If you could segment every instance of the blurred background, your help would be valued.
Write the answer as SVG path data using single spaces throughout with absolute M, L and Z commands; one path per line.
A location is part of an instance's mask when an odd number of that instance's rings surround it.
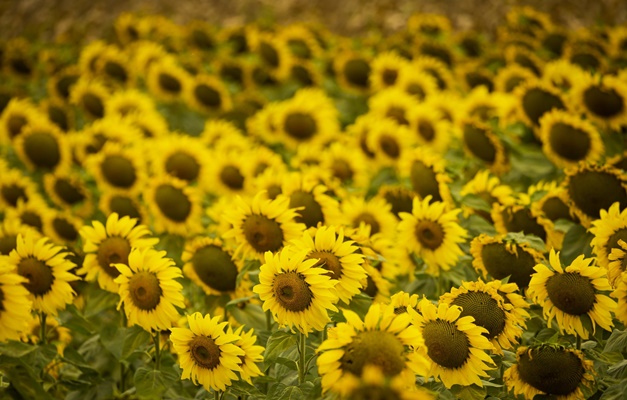
M 455 28 L 460 30 L 475 29 L 490 32 L 503 21 L 505 13 L 513 6 L 527 5 L 550 14 L 555 21 L 571 28 L 604 23 L 612 25 L 623 24 L 627 21 L 627 0 L 518 0 L 302 0 L 97 0 L 0 0 L 0 40 L 22 35 L 30 39 L 63 40 L 70 38 L 81 38 L 86 41 L 108 34 L 112 27 L 113 20 L 122 12 L 157 13 L 169 16 L 177 23 L 185 23 L 191 20 L 199 19 L 225 26 L 238 25 L 260 19 L 281 24 L 297 21 L 316 21 L 324 23 L 335 33 L 350 36 L 358 35 L 371 29 L 392 32 L 404 26 L 408 16 L 414 12 L 438 13 L 448 16 Z

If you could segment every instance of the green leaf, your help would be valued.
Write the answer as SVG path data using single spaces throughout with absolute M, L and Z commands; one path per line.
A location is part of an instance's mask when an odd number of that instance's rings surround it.
M 135 326 L 128 328 L 125 335 L 121 353 L 120 356 L 121 359 L 128 359 L 134 352 L 151 343 L 151 338 L 149 333 L 139 326 L 135 325 Z
M 609 387 L 604 391 L 599 400 L 627 400 L 627 385 L 624 381 L 623 383 L 616 384 Z
M 155 370 L 143 367 L 139 367 L 135 373 L 134 378 L 134 382 L 138 396 L 141 398 L 160 398 L 163 393 L 167 390 L 169 386 L 179 378 L 177 374 L 173 371 L 164 370 L 164 371 Z
M 271 335 L 268 339 L 264 355 L 264 361 L 266 365 L 270 365 L 275 362 L 279 355 L 284 351 L 295 346 L 297 342 L 297 338 L 295 334 L 289 332 L 281 331 L 277 331 Z
M 23 357 L 37 349 L 37 345 L 34 345 L 26 343 L 11 340 L 6 343 L 0 343 L 0 354 L 10 357 L 15 358 L 19 358 Z
M 266 315 L 260 305 L 248 302 L 250 303 L 240 303 L 244 307 L 238 307 L 236 306 L 229 308 L 229 312 L 239 323 L 256 330 L 266 330 Z
M 582 225 L 575 225 L 567 231 L 564 237 L 560 258 L 562 262 L 567 265 L 571 264 L 574 259 L 583 254 L 587 257 L 591 256 L 592 250 L 590 244 L 591 241 L 594 236 L 590 233 Z
M 29 364 L 18 358 L 7 357 L 3 355 L 4 356 L 0 356 L 0 363 L 4 376 L 8 379 L 15 390 L 20 394 L 22 398 L 29 399 L 50 399 L 52 398 L 44 389 L 38 376 Z
M 505 241 L 512 241 L 516 243 L 524 243 L 528 245 L 537 251 L 544 252 L 546 245 L 544 241 L 538 237 L 534 235 L 526 235 L 522 232 L 509 232 L 505 237 Z
M 627 351 L 627 331 L 620 331 L 615 329 L 607 341 L 606 345 L 603 351 L 604 353 L 609 352 L 623 352 Z
M 303 393 L 299 387 L 295 386 L 287 386 L 281 393 L 277 400 L 301 400 L 303 397 Z
M 490 213 L 491 211 L 491 206 L 485 199 L 478 195 L 474 194 L 468 194 L 461 199 L 461 203 L 476 210 L 484 211 Z
M 102 329 L 100 333 L 100 341 L 105 348 L 118 360 L 121 360 L 122 356 L 122 352 L 124 340 L 126 335 L 127 328 L 119 327 L 115 325 L 105 325 Z
M 609 368 L 608 367 L 607 373 L 611 376 L 618 379 L 623 379 L 627 377 L 627 360 L 622 360 L 622 361 L 618 363 L 613 365 Z
M 249 273 L 249 271 L 254 270 L 258 270 L 260 266 L 260 262 L 257 260 L 247 260 L 244 265 L 242 269 L 238 274 L 236 278 L 236 287 L 240 287 L 241 280 L 245 277 L 245 275 Z
M 465 400 L 481 400 L 485 399 L 487 391 L 486 389 L 475 385 L 468 386 L 462 387 L 456 385 L 450 390 L 455 394 L 458 399 Z

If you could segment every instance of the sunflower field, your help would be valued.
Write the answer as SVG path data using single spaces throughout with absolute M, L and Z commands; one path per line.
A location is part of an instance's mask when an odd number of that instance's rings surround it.
M 319 23 L 268 24 L 261 22 L 222 27 L 198 20 L 179 25 L 164 15 L 120 13 L 108 34 L 82 45 L 11 38 L 0 44 L 0 399 L 436 399 L 627 400 L 627 26 L 596 25 L 573 30 L 530 7 L 512 7 L 492 36 L 476 30 L 459 30 L 443 15 L 416 13 L 394 34 L 371 33 L 345 38 Z

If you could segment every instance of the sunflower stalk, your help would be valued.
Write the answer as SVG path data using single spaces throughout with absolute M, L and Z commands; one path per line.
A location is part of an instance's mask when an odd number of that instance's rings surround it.
M 306 370 L 307 366 L 305 362 L 306 344 L 306 338 L 305 333 L 299 332 L 298 341 L 299 361 L 298 365 L 299 381 L 299 385 L 302 385 L 305 381 Z
M 155 348 L 155 370 L 160 370 L 160 360 L 161 356 L 160 347 L 160 333 L 159 331 L 155 331 L 153 336 L 153 340 Z
M 39 344 L 44 346 L 47 342 L 46 323 L 47 314 L 44 312 L 40 312 L 39 316 L 40 318 L 40 339 Z

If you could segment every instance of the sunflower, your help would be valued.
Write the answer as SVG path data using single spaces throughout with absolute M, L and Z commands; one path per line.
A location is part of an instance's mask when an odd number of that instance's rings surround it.
M 590 227 L 592 221 L 601 218 L 601 212 L 610 208 L 614 203 L 618 202 L 621 209 L 627 208 L 627 177 L 622 170 L 607 165 L 581 164 L 580 165 L 566 170 L 566 178 L 563 183 L 567 190 L 568 200 L 568 206 L 580 220 L 583 227 Z
M 611 261 L 620 261 L 622 258 L 620 253 L 622 249 L 621 241 L 627 242 L 627 209 L 623 208 L 622 211 L 619 203 L 614 203 L 606 210 L 601 210 L 600 214 L 600 218 L 592 222 L 592 226 L 589 230 L 594 236 L 591 241 L 592 251 L 596 258 L 596 262 L 599 266 L 608 269 L 608 278 L 613 286 L 615 281 L 618 277 L 623 265 L 619 262 L 618 264 L 614 263 L 614 267 L 618 267 L 621 269 L 610 268 Z M 616 251 L 612 260 L 610 260 L 610 255 Z
M 25 286 L 29 282 L 28 279 L 17 273 L 14 266 L 9 263 L 5 259 L 0 262 L 0 344 L 9 340 L 19 340 L 21 333 L 27 330 L 29 318 L 31 314 L 31 309 L 32 303 L 29 292 Z
M 123 117 L 135 114 L 153 113 L 157 111 L 153 98 L 137 89 L 126 89 L 124 90 L 117 90 L 108 97 L 104 103 L 106 116 L 118 116 Z
M 536 78 L 534 74 L 529 69 L 517 64 L 511 64 L 499 70 L 494 78 L 494 85 L 496 90 L 507 93 L 513 93 L 516 88 L 520 85 L 533 80 Z
M 46 193 L 55 204 L 64 210 L 71 211 L 77 216 L 86 217 L 90 215 L 93 211 L 93 206 L 92 193 L 88 190 L 84 181 L 79 174 L 72 172 L 62 173 L 59 172 L 51 174 L 45 174 L 43 180 Z
M 208 315 L 202 316 L 199 312 L 186 316 L 190 328 L 172 328 L 170 337 L 174 350 L 178 355 L 178 361 L 182 370 L 181 379 L 190 379 L 196 385 L 201 384 L 206 390 L 223 391 L 237 378 L 236 372 L 242 373 L 242 357 L 246 358 L 246 352 L 240 347 L 235 344 L 241 340 L 241 335 L 226 333 L 224 329 L 228 322 L 219 322 L 222 317 L 218 316 L 212 318 Z
M 448 185 L 451 179 L 446 171 L 446 163 L 444 157 L 434 154 L 426 147 L 418 147 L 405 153 L 403 157 L 398 164 L 398 168 L 402 177 L 407 177 L 415 193 L 422 199 L 430 195 L 433 201 L 440 201 L 450 205 L 454 204 L 450 189 Z
M 108 142 L 115 142 L 112 144 L 125 145 L 132 148 L 138 148 L 138 144 L 144 136 L 142 131 L 132 123 L 134 120 L 128 117 L 123 118 L 115 115 L 105 117 L 94 122 L 86 126 L 79 132 L 69 135 L 72 138 L 73 156 L 76 162 L 82 166 L 85 162 L 88 156 L 100 153 Z M 143 154 L 139 154 L 137 158 L 143 160 Z
M 602 126 L 606 126 L 618 130 L 623 126 L 627 124 L 627 84 L 618 78 L 610 75 L 603 75 L 600 79 L 587 73 L 582 80 L 576 83 L 572 91 L 572 95 L 575 100 L 574 103 L 580 111 L 584 112 L 590 119 L 597 122 Z
M 151 65 L 158 60 L 168 57 L 168 52 L 162 44 L 149 40 L 139 40 L 131 45 L 129 48 L 133 54 L 132 61 L 133 68 L 137 70 L 141 74 L 145 75 L 148 71 Z
M 555 224 L 560 219 L 568 220 L 579 224 L 578 218 L 571 211 L 568 205 L 568 200 L 566 188 L 553 181 L 531 186 L 528 191 L 530 195 L 534 200 L 531 206 L 532 213 L 539 215 L 543 215 Z M 560 247 L 563 238 L 558 240 Z
M 445 91 L 449 89 L 453 89 L 455 86 L 455 80 L 452 73 L 445 63 L 438 59 L 430 56 L 421 55 L 413 59 L 411 63 L 414 69 L 425 72 L 436 80 L 437 86 L 440 91 Z
M 239 356 L 240 361 L 239 365 L 241 369 L 239 373 L 241 379 L 252 385 L 252 378 L 264 375 L 256 364 L 264 361 L 263 353 L 266 349 L 262 346 L 256 345 L 257 339 L 252 328 L 247 331 L 244 331 L 244 326 L 240 326 L 234 333 L 229 325 L 226 334 L 228 335 L 233 334 L 240 337 L 234 344 L 246 353 L 242 356 Z
M 140 224 L 144 224 L 148 223 L 148 218 L 146 210 L 144 206 L 135 195 L 129 194 L 123 191 L 113 190 L 107 190 L 103 193 L 102 193 L 99 200 L 98 209 L 106 215 L 116 213 L 121 217 L 127 216 L 136 220 Z
M 258 192 L 253 199 L 247 201 L 237 196 L 233 204 L 225 211 L 221 218 L 231 224 L 231 229 L 223 235 L 225 239 L 234 238 L 237 244 L 236 254 L 244 258 L 254 258 L 262 260 L 265 251 L 277 252 L 290 240 L 300 237 L 305 228 L 304 224 L 296 222 L 297 210 L 289 208 L 289 199 L 284 196 L 280 196 L 273 200 L 265 199 L 266 192 Z
M 11 251 L 15 249 L 17 245 L 17 238 L 18 234 L 24 235 L 27 233 L 34 235 L 35 237 L 40 236 L 40 233 L 34 228 L 28 225 L 22 223 L 19 219 L 15 218 L 7 217 L 0 224 L 0 255 L 4 256 L 9 255 Z
M 400 220 L 399 212 L 404 212 L 411 213 L 413 204 L 413 198 L 416 197 L 416 193 L 404 185 L 398 184 L 389 184 L 380 186 L 376 195 L 376 196 L 384 199 L 391 207 L 392 213 Z
M 415 379 L 414 374 L 419 370 L 426 368 L 426 359 L 416 353 L 415 350 L 423 345 L 423 338 L 418 330 L 411 322 L 412 318 L 407 314 L 394 314 L 394 308 L 378 303 L 372 303 L 363 321 L 357 314 L 344 308 L 343 314 L 347 322 L 341 322 L 328 331 L 328 337 L 317 349 L 318 356 L 317 361 L 318 371 L 322 378 L 322 388 L 323 392 L 330 390 L 341 392 L 341 388 L 338 384 L 347 376 L 363 377 L 369 365 L 380 368 L 381 373 L 388 379 L 398 378 L 406 386 L 415 386 Z
M 146 167 L 143 154 L 139 147 L 135 146 L 124 146 L 120 143 L 112 141 L 107 141 L 99 152 L 88 157 L 85 162 L 86 168 L 95 179 L 101 190 L 112 189 L 123 190 L 129 193 L 140 193 L 144 188 L 147 177 Z
M 201 230 L 202 226 L 201 218 L 202 212 L 202 193 L 199 188 L 188 185 L 185 181 L 165 174 L 151 177 L 144 194 L 144 198 L 153 218 L 154 227 L 157 232 L 167 232 L 183 236 L 187 236 Z
M 321 45 L 316 38 L 313 32 L 309 28 L 302 24 L 291 24 L 281 29 L 279 36 L 286 42 L 291 54 L 295 57 L 301 60 L 311 60 L 319 58 L 323 55 L 323 50 Z
M 47 92 L 50 97 L 59 101 L 65 104 L 69 103 L 72 88 L 80 78 L 80 71 L 76 65 L 70 65 L 50 75 L 47 81 Z
M 302 87 L 319 87 L 322 85 L 324 78 L 318 66 L 311 61 L 303 60 L 299 60 L 292 65 L 290 69 L 290 78 Z
M 367 187 L 370 181 L 371 167 L 361 151 L 356 152 L 352 150 L 358 146 L 355 140 L 349 139 L 344 142 L 336 141 L 331 143 L 320 155 L 320 167 L 329 172 L 329 174 L 335 178 L 345 187 L 349 186 L 359 188 Z
M 185 181 L 191 184 L 200 183 L 204 184 L 208 183 L 206 179 L 207 170 L 206 161 L 210 158 L 205 146 L 199 138 L 181 134 L 174 134 L 161 138 L 154 142 L 155 148 L 151 153 L 151 160 L 150 164 L 155 175 L 166 174 Z
M 69 283 L 80 279 L 70 272 L 76 265 L 66 258 L 69 253 L 63 252 L 63 248 L 50 243 L 48 238 L 39 236 L 28 231 L 24 235 L 18 234 L 16 241 L 16 248 L 8 255 L 8 261 L 17 268 L 17 273 L 28 280 L 22 284 L 30 293 L 29 298 L 32 302 L 33 310 L 54 316 L 68 304 L 72 303 L 75 293 Z
M 234 294 L 241 291 L 242 288 L 237 286 L 237 278 L 244 265 L 243 259 L 234 256 L 233 251 L 219 238 L 201 237 L 197 237 L 192 240 L 187 241 L 182 255 L 183 267 L 183 273 L 195 283 L 202 288 L 207 295 L 221 295 L 225 293 Z
M 263 303 L 262 307 L 264 311 L 270 311 L 280 326 L 286 326 L 293 330 L 294 328 L 306 335 L 312 331 L 321 331 L 331 321 L 327 311 L 338 311 L 334 304 L 337 300 L 337 294 L 334 288 L 336 283 L 328 274 L 328 270 L 319 266 L 319 260 L 315 258 L 307 258 L 309 249 L 291 252 L 285 249 L 277 253 L 265 252 L 264 261 L 260 268 L 259 279 L 260 283 L 253 288 L 253 292 L 257 293 Z
M 535 49 L 518 44 L 511 44 L 504 49 L 504 54 L 507 64 L 516 64 L 528 69 L 537 77 L 541 75 L 544 63 L 541 57 L 535 54 Z M 533 47 L 537 46 L 535 41 L 531 41 Z
M 82 225 L 82 219 L 76 216 L 70 211 L 62 211 L 54 209 L 51 213 L 47 214 L 44 220 L 43 233 L 55 243 L 73 246 L 79 237 L 79 230 Z
M 48 215 L 53 212 L 46 202 L 40 197 L 35 197 L 26 202 L 19 200 L 16 207 L 7 209 L 5 219 L 9 220 L 12 219 L 18 221 L 22 224 L 32 227 L 42 234 L 44 226 L 44 222 Z
M 147 34 L 146 29 L 146 25 L 141 23 L 141 17 L 128 12 L 122 12 L 114 21 L 113 25 L 118 41 L 124 45 L 128 45 L 146 36 Z
M 559 59 L 554 61 L 547 63 L 543 71 L 542 80 L 548 83 L 554 87 L 564 92 L 568 92 L 577 85 L 577 83 L 585 79 L 586 75 L 585 71 L 579 67 L 563 59 Z
M 403 291 L 399 291 L 390 297 L 390 306 L 394 308 L 395 314 L 401 314 L 408 313 L 408 308 L 413 308 L 411 309 L 417 310 L 418 303 L 420 300 L 420 296 L 417 294 L 410 294 Z
M 251 186 L 252 187 L 251 192 L 254 193 L 264 192 L 264 197 L 270 200 L 276 199 L 282 192 L 282 185 L 287 174 L 286 168 L 280 168 L 271 167 L 266 169 L 259 175 L 254 177 Z
M 364 53 L 353 50 L 343 49 L 337 51 L 332 63 L 334 75 L 338 83 L 344 90 L 358 94 L 364 94 L 370 91 L 370 77 L 372 69 L 371 65 L 372 61 L 370 57 Z
M 379 233 L 386 235 L 393 235 L 397 221 L 395 216 L 391 210 L 391 206 L 383 199 L 375 197 L 367 200 L 362 196 L 354 195 L 342 199 L 340 204 L 341 220 L 346 227 L 356 228 L 363 224 L 370 226 L 370 231 L 372 235 Z
M 421 102 L 429 98 L 439 90 L 436 79 L 428 73 L 422 70 L 417 69 L 410 63 L 406 63 L 401 66 L 398 77 L 394 86 L 413 96 L 417 100 Z
M 532 347 L 524 346 L 519 347 L 516 354 L 516 363 L 506 370 L 503 375 L 503 379 L 508 389 L 513 391 L 516 396 L 522 395 L 526 400 L 531 400 L 539 396 L 550 396 L 562 400 L 584 399 L 584 395 L 581 389 L 582 386 L 590 387 L 594 382 L 594 373 L 593 362 L 586 359 L 584 353 L 578 350 L 565 348 L 561 346 L 541 344 Z
M 620 239 L 617 244 L 618 246 L 611 249 L 611 252 L 608 257 L 607 274 L 608 280 L 612 288 L 616 289 L 619 284 L 623 274 L 626 270 L 625 266 L 627 263 L 627 244 L 624 240 Z
M 42 111 L 48 118 L 48 120 L 57 126 L 64 132 L 70 132 L 74 127 L 75 115 L 74 110 L 69 107 L 64 103 L 56 99 L 48 98 L 40 102 L 39 106 Z
M 468 154 L 484 163 L 495 174 L 500 175 L 507 171 L 510 167 L 507 153 L 502 141 L 493 131 L 491 127 L 486 123 L 475 119 L 468 118 L 460 122 L 464 149 Z
M 560 90 L 555 88 L 551 84 L 538 80 L 530 80 L 518 86 L 514 92 L 518 100 L 518 115 L 520 119 L 530 127 L 535 129 L 539 126 L 541 117 L 546 113 L 554 109 L 563 110 L 567 110 L 567 105 Z
M 151 62 L 148 68 L 146 78 L 146 84 L 150 93 L 160 100 L 170 102 L 179 99 L 188 90 L 188 86 L 192 84 L 192 79 L 187 71 L 179 65 L 175 57 L 167 56 Z
M 444 15 L 425 13 L 414 13 L 407 19 L 407 29 L 409 32 L 427 36 L 443 36 L 450 32 L 452 28 L 450 19 Z
M 408 115 L 412 109 L 416 108 L 420 104 L 414 96 L 396 87 L 393 87 L 381 90 L 369 98 L 368 104 L 370 112 L 380 118 L 387 118 L 392 120 L 399 125 L 405 126 L 409 126 Z
M 526 235 L 534 235 L 541 239 L 546 244 L 547 248 L 557 247 L 562 237 L 554 228 L 554 223 L 544 215 L 526 204 L 519 204 L 523 202 L 520 198 L 517 202 L 505 205 L 501 205 L 497 203 L 493 203 L 491 213 L 491 217 L 494 222 L 494 227 L 499 234 L 503 234 L 521 232 Z
M 113 264 L 118 263 L 128 264 L 128 258 L 132 248 L 141 249 L 152 247 L 158 243 L 158 239 L 150 237 L 151 233 L 145 225 L 138 225 L 136 220 L 126 216 L 120 217 L 115 213 L 109 215 L 104 226 L 100 221 L 92 220 L 92 226 L 85 225 L 79 231 L 83 241 L 83 249 L 85 256 L 83 263 L 77 273 L 84 276 L 85 281 L 93 281 L 97 279 L 99 286 L 103 289 L 114 293 L 118 293 L 118 286 L 114 281 L 120 274 Z
M 447 151 L 451 140 L 450 128 L 450 124 L 442 118 L 440 111 L 433 106 L 427 103 L 423 103 L 409 111 L 408 115 L 409 125 L 411 130 L 416 133 L 416 136 L 420 144 L 430 147 L 442 154 Z
M 516 99 L 514 95 L 505 93 L 495 92 L 491 92 L 484 86 L 482 85 L 472 89 L 464 99 L 462 103 L 461 111 L 459 116 L 462 121 L 458 120 L 458 123 L 468 120 L 476 120 L 486 124 L 498 118 L 498 121 L 507 123 L 512 118 L 512 114 L 516 111 Z
M 602 47 L 598 41 L 593 44 L 570 39 L 564 46 L 563 58 L 573 64 L 578 66 L 584 70 L 591 73 L 605 72 L 607 63 L 604 45 Z
M 455 73 L 463 83 L 464 89 L 467 91 L 471 91 L 483 85 L 489 92 L 493 92 L 495 88 L 495 75 L 492 71 L 476 62 L 472 62 L 458 67 Z
M 510 204 L 514 202 L 513 189 L 508 185 L 502 184 L 499 178 L 491 175 L 489 170 L 481 170 L 475 174 L 473 178 L 468 181 L 462 188 L 460 192 L 462 196 L 474 195 L 479 197 L 486 202 L 489 209 L 491 209 L 494 203 L 503 204 Z M 471 213 L 476 213 L 490 222 L 493 222 L 489 211 L 485 209 L 481 209 L 470 206 L 464 205 L 463 208 L 465 216 Z
M 290 67 L 292 63 L 292 56 L 288 45 L 282 36 L 264 32 L 255 32 L 251 36 L 251 47 L 253 52 L 256 53 L 261 62 L 260 65 L 266 68 L 273 79 L 282 80 L 289 76 Z
M 17 153 L 21 161 L 31 170 L 47 172 L 63 171 L 69 168 L 71 161 L 70 148 L 66 137 L 62 131 L 57 126 L 50 122 L 42 120 L 37 121 L 33 121 L 23 128 L 20 135 L 14 141 L 14 145 Z
M 4 108 L 0 116 L 0 141 L 5 142 L 10 142 L 21 135 L 22 131 L 32 122 L 40 122 L 46 118 L 39 109 L 32 103 L 30 99 L 22 99 L 13 97 Z
M 98 119 L 103 117 L 105 110 L 104 105 L 110 95 L 110 91 L 104 83 L 97 79 L 89 79 L 82 77 L 71 87 L 70 94 L 70 103 L 75 105 L 82 109 L 87 116 L 92 119 Z
M 15 208 L 18 204 L 19 201 L 25 202 L 40 197 L 36 184 L 27 176 L 23 174 L 21 170 L 0 166 L 0 172 L 2 175 L 2 181 L 0 181 L 0 206 L 2 209 L 9 208 Z
M 408 61 L 394 52 L 380 52 L 372 61 L 369 79 L 370 81 L 370 85 L 374 91 L 377 91 L 394 86 L 397 81 L 402 69 L 408 65 Z
M 318 260 L 315 266 L 324 268 L 335 283 L 335 289 L 340 300 L 349 305 L 352 297 L 360 292 L 362 285 L 367 276 L 362 266 L 364 257 L 360 252 L 360 248 L 351 240 L 346 240 L 343 228 L 331 226 L 320 226 L 314 234 L 306 230 L 302 238 L 292 240 L 286 250 L 297 252 L 304 250 L 308 251 L 306 258 Z
M 515 310 L 514 306 L 508 302 L 504 296 L 500 294 L 494 286 L 489 285 L 479 279 L 472 282 L 464 282 L 457 288 L 453 288 L 439 298 L 439 302 L 454 306 L 459 306 L 462 310 L 460 317 L 473 316 L 475 325 L 485 328 L 488 332 L 483 335 L 488 338 L 494 347 L 495 353 L 502 354 L 502 349 L 511 349 L 518 343 L 526 325 L 524 320 Z
M 232 107 L 232 102 L 230 94 L 227 88 L 220 78 L 210 75 L 204 74 L 200 74 L 193 77 L 190 85 L 186 86 L 183 96 L 187 104 L 192 108 L 198 111 L 210 114 L 229 111 Z
M 80 69 L 81 75 L 92 78 L 97 72 L 97 67 L 98 59 L 100 55 L 108 46 L 106 42 L 102 40 L 95 40 L 90 43 L 82 48 L 79 57 L 78 61 L 78 65 Z
M 607 277 L 605 269 L 589 265 L 594 259 L 580 255 L 566 268 L 562 267 L 559 257 L 559 252 L 551 250 L 549 257 L 550 267 L 540 264 L 536 265 L 527 292 L 528 297 L 537 304 L 543 307 L 543 312 L 549 326 L 554 317 L 556 319 L 560 332 L 575 335 L 583 339 L 587 339 L 590 333 L 581 320 L 584 315 L 588 317 L 592 324 L 593 334 L 597 325 L 609 332 L 613 324 L 611 313 L 617 308 L 616 302 L 600 292 L 611 289 Z
M 622 273 L 614 283 L 614 289 L 611 294 L 611 296 L 617 299 L 617 307 L 615 311 L 615 315 L 618 320 L 627 325 L 627 273 Z M 622 256 L 624 257 L 624 253 Z
M 35 62 L 29 42 L 24 38 L 19 37 L 17 38 L 13 38 L 3 43 L 3 63 L 4 71 L 9 75 L 21 80 L 27 81 L 34 78 L 36 71 L 36 67 Z
M 365 145 L 368 150 L 373 156 L 375 162 L 375 166 L 386 167 L 395 167 L 399 161 L 406 153 L 411 151 L 417 141 L 416 135 L 411 132 L 407 126 L 397 124 L 393 119 L 377 117 L 375 115 L 373 124 L 367 128 L 366 141 Z
M 507 240 L 504 234 L 493 237 L 484 234 L 480 234 L 471 241 L 470 248 L 470 253 L 473 258 L 472 265 L 475 270 L 485 278 L 490 277 L 499 280 L 509 277 L 509 281 L 514 283 L 521 288 L 526 288 L 528 285 L 534 272 L 533 268 L 544 260 L 542 253 L 525 243 L 519 243 L 513 240 Z
M 119 87 L 130 87 L 134 86 L 136 77 L 132 68 L 131 67 L 131 60 L 127 53 L 117 47 L 118 46 L 109 45 L 100 53 L 95 66 L 99 76 L 109 83 L 111 83 Z
M 408 252 L 412 252 L 424 260 L 430 273 L 437 276 L 441 270 L 448 270 L 454 265 L 463 253 L 458 244 L 464 243 L 467 231 L 458 224 L 458 215 L 461 209 L 448 210 L 445 203 L 432 200 L 431 196 L 427 196 L 423 201 L 417 198 L 413 199 L 412 213 L 400 213 L 401 220 L 398 224 L 398 235 Z
M 310 174 L 294 172 L 284 176 L 281 188 L 281 193 L 290 198 L 289 207 L 299 210 L 295 222 L 303 223 L 309 228 L 327 224 L 330 221 L 335 221 L 340 218 L 338 201 L 327 194 L 329 189 L 324 185 L 315 177 Z
M 424 297 L 418 304 L 419 313 L 411 309 L 407 310 L 413 319 L 413 323 L 420 331 L 424 339 L 424 345 L 417 347 L 417 354 L 427 359 L 428 363 L 418 374 L 427 377 L 434 377 L 439 380 L 448 388 L 455 384 L 465 386 L 474 385 L 483 386 L 480 377 L 488 377 L 487 370 L 493 368 L 493 362 L 486 351 L 494 348 L 485 335 L 487 330 L 474 324 L 474 318 L 470 316 L 461 317 L 462 310 L 459 306 L 440 303 L 437 306 Z
M 60 325 L 58 318 L 46 318 L 46 325 L 45 329 L 46 337 L 46 343 L 50 343 L 55 345 L 58 355 L 63 356 L 65 348 L 71 343 L 73 338 L 71 330 L 65 327 Z M 41 335 L 42 331 L 41 324 L 41 319 L 29 312 L 27 319 L 28 328 L 23 333 L 21 338 L 22 342 L 33 344 L 37 344 L 41 343 Z M 46 368 L 54 369 L 59 361 L 52 360 Z
M 150 333 L 152 329 L 158 331 L 170 329 L 174 321 L 179 320 L 179 313 L 175 307 L 185 308 L 182 286 L 176 279 L 182 277 L 181 270 L 175 265 L 174 261 L 165 257 L 167 252 L 154 250 L 151 246 L 142 248 L 132 248 L 128 256 L 128 264 L 117 263 L 113 264 L 120 274 L 113 281 L 119 285 L 118 291 L 120 298 L 118 305 L 118 310 L 123 307 L 129 326 L 138 325 Z

